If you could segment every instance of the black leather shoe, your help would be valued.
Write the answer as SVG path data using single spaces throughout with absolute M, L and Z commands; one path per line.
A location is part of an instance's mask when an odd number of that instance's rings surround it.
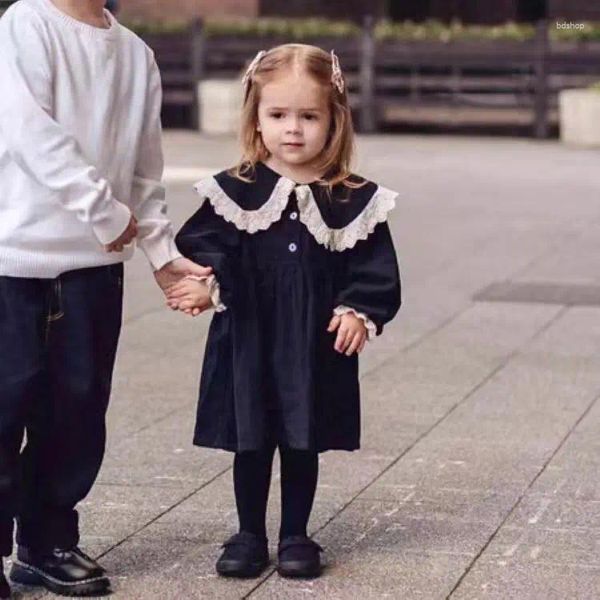
M 11 595 L 11 591 L 8 583 L 4 575 L 3 568 L 3 560 L 4 559 L 0 558 L 0 600 L 6 600 L 10 599 Z
M 19 547 L 17 557 L 13 564 L 9 578 L 14 582 L 26 585 L 42 586 L 59 595 L 68 596 L 91 596 L 104 594 L 109 590 L 110 582 L 104 570 L 99 564 L 76 547 L 68 549 L 55 549 L 49 553 L 37 554 L 24 547 Z
M 240 532 L 232 537 L 223 544 L 224 551 L 216 564 L 216 569 L 219 575 L 230 577 L 246 578 L 255 577 L 261 574 L 268 565 L 269 561 L 267 539 L 248 532 Z
M 279 543 L 278 550 L 278 572 L 281 576 L 291 578 L 311 578 L 318 577 L 321 573 L 321 567 L 320 554 L 323 550 L 321 546 L 306 536 L 291 536 L 282 539 Z

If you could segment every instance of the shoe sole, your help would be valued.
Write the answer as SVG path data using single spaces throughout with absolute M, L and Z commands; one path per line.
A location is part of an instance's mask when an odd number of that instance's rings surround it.
M 280 565 L 276 568 L 279 575 L 285 578 L 307 579 L 319 577 L 322 572 L 322 568 L 320 564 L 316 564 L 308 566 L 304 563 L 290 561 L 284 565 Z
M 14 582 L 22 585 L 35 586 L 42 586 L 51 591 L 59 595 L 66 596 L 94 596 L 103 594 L 107 592 L 110 585 L 110 581 L 106 576 L 102 576 L 85 580 L 78 582 L 65 582 L 57 579 L 45 573 L 34 566 L 15 560 L 12 567 L 9 577 Z
M 251 578 L 258 577 L 267 567 L 269 563 L 254 563 L 245 569 L 241 569 L 235 564 L 222 563 L 216 566 L 216 570 L 219 575 L 224 577 L 239 578 Z

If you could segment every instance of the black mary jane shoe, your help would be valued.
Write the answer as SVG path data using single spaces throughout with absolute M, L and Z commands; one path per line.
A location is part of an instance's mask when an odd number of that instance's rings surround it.
M 282 577 L 291 578 L 314 578 L 320 576 L 322 568 L 320 557 L 320 552 L 324 552 L 321 546 L 306 536 L 290 536 L 282 539 L 279 543 L 278 552 L 278 566 L 277 571 Z
M 247 578 L 256 577 L 262 573 L 269 563 L 268 548 L 268 542 L 266 537 L 262 537 L 251 533 L 243 531 L 234 535 L 223 544 L 224 551 L 216 563 L 216 570 L 219 575 L 227 577 Z
M 10 573 L 10 578 L 13 582 L 25 585 L 42 586 L 58 595 L 67 596 L 96 596 L 105 594 L 110 591 L 110 582 L 104 569 L 94 560 L 88 556 L 77 547 L 66 549 L 57 548 L 49 552 L 36 553 L 25 547 L 19 547 L 17 555 Z
M 3 561 L 0 556 L 0 600 L 9 600 L 11 597 L 11 592 L 9 584 L 4 575 L 3 568 Z

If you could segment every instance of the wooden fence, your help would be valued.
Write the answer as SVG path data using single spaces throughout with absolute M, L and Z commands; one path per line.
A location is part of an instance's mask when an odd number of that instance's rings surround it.
M 373 21 L 366 19 L 360 36 L 352 38 L 316 38 L 309 42 L 328 50 L 334 47 L 340 57 L 358 127 L 362 132 L 372 132 L 393 124 L 459 126 L 468 125 L 525 127 L 534 137 L 546 138 L 558 122 L 558 94 L 562 89 L 584 87 L 600 79 L 600 42 L 548 42 L 548 23 L 538 22 L 535 39 L 521 42 L 499 41 L 469 41 L 439 42 L 379 41 L 375 39 Z M 144 35 L 145 41 L 154 49 L 163 77 L 165 110 L 176 109 L 185 114 L 185 122 L 190 127 L 201 128 L 198 118 L 197 82 L 205 78 L 237 78 L 246 63 L 257 51 L 290 41 L 286 39 L 225 36 L 211 37 L 204 34 L 201 22 L 196 22 L 184 33 Z M 13 1 L 0 0 L 0 14 Z
M 561 89 L 586 86 L 600 79 L 600 42 L 548 42 L 548 23 L 538 22 L 535 39 L 521 42 L 497 41 L 412 42 L 375 40 L 374 23 L 367 18 L 360 37 L 311 39 L 310 43 L 329 49 L 335 48 L 342 64 L 359 130 L 371 133 L 388 125 L 398 124 L 459 126 L 468 125 L 526 127 L 534 137 L 545 138 L 558 121 L 557 96 Z M 201 22 L 196 22 L 186 33 L 143 36 L 147 43 L 154 49 L 163 77 L 165 108 L 177 107 L 186 111 L 188 126 L 201 128 L 198 118 L 197 82 L 205 78 L 236 78 L 256 52 L 290 40 L 227 36 L 205 37 Z

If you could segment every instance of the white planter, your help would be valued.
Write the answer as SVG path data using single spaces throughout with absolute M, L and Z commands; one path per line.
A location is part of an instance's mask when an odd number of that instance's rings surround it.
M 586 147 L 600 147 L 600 91 L 585 89 L 572 89 L 559 92 L 560 137 L 563 142 L 570 145 Z
M 198 83 L 199 113 L 200 130 L 209 134 L 226 134 L 237 133 L 242 101 L 242 86 L 239 80 L 221 79 L 207 79 Z

